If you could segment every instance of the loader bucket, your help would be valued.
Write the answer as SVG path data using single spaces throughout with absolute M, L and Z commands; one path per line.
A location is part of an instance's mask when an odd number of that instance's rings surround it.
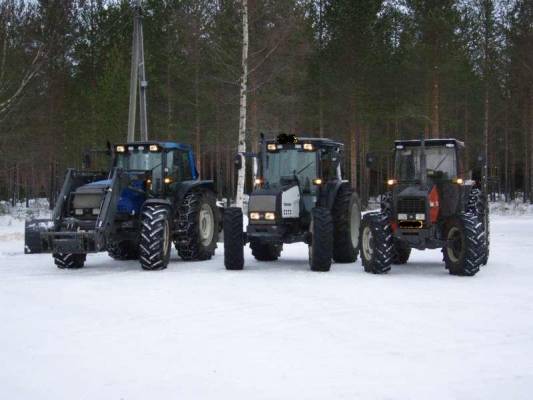
M 41 233 L 48 231 L 53 225 L 52 221 L 48 219 L 34 219 L 30 220 L 25 220 L 25 235 L 24 254 L 34 254 L 43 252 L 41 236 Z

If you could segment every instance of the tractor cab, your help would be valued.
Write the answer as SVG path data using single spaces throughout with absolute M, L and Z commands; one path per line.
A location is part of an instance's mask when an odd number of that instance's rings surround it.
M 419 182 L 423 181 L 422 174 L 425 170 L 426 178 L 438 183 L 445 182 L 451 182 L 458 179 L 462 179 L 464 172 L 463 170 L 464 144 L 458 140 L 452 139 L 432 139 L 424 141 L 424 147 L 420 140 L 395 141 L 395 148 L 394 160 L 395 172 L 395 179 L 400 183 L 404 182 L 408 183 Z
M 341 174 L 340 163 L 343 145 L 328 139 L 304 138 L 282 134 L 275 139 L 265 140 L 261 145 L 261 152 L 259 156 L 258 177 L 255 181 L 256 187 L 250 196 L 249 215 L 251 221 L 262 221 L 261 214 L 264 202 L 269 196 L 274 218 L 268 223 L 288 223 L 295 222 L 305 227 L 309 226 L 311 210 L 319 204 L 328 201 L 325 197 L 328 186 L 334 186 L 342 180 Z M 275 206 L 279 201 L 279 209 Z
M 160 195 L 174 191 L 178 183 L 198 179 L 198 173 L 196 169 L 194 156 L 190 146 L 173 142 L 136 142 L 131 144 L 116 145 L 114 148 L 114 156 L 113 165 L 123 170 L 133 176 L 137 175 L 144 179 L 148 195 Z

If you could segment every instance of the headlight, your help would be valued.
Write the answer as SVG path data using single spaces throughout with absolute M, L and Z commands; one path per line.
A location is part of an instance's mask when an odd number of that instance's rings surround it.
M 93 208 L 92 210 L 92 214 L 95 215 L 99 215 L 100 209 L 98 208 Z
M 416 214 L 415 216 L 417 220 L 425 220 L 425 214 Z
M 117 145 L 119 146 L 116 146 L 116 152 L 120 153 L 124 153 L 126 149 L 125 150 L 125 146 L 121 145 Z
M 398 215 L 398 220 L 407 220 L 408 218 L 407 214 L 401 213 L 399 214 Z
M 271 212 L 267 212 L 266 214 L 265 212 L 265 220 L 267 220 L 272 221 L 276 219 L 275 213 Z
M 77 215 L 82 215 L 84 214 L 84 210 L 80 208 L 78 208 L 74 210 L 76 216 Z
M 253 220 L 259 220 L 260 218 L 260 213 L 256 212 L 252 212 L 251 214 L 250 212 L 250 219 Z
M 390 186 L 392 186 L 396 184 L 398 182 L 394 179 L 390 179 L 387 181 L 387 185 Z

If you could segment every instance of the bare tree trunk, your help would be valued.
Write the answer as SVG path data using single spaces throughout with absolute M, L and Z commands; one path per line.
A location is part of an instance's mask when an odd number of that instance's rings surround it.
M 440 135 L 440 107 L 439 103 L 440 95 L 440 90 L 439 75 L 438 66 L 434 66 L 434 69 L 432 79 L 431 109 L 431 138 L 438 138 Z
M 533 85 L 530 86 L 529 107 L 529 140 L 530 148 L 533 144 Z M 529 150 L 529 184 L 530 202 L 533 203 L 533 198 L 531 195 L 533 192 L 533 155 Z
M 199 94 L 200 88 L 200 71 L 198 42 L 199 40 L 199 23 L 200 22 L 196 21 L 195 26 L 194 51 L 195 56 L 194 57 L 195 62 L 194 65 L 194 72 L 195 76 L 194 81 L 195 110 L 195 150 L 198 164 L 200 169 L 199 173 L 202 173 L 202 157 L 200 145 L 201 143 L 201 137 L 200 114 Z
M 236 200 L 236 206 L 242 208 L 244 199 L 244 189 L 246 173 L 246 160 L 244 154 L 246 151 L 246 129 L 247 107 L 247 89 L 248 67 L 248 9 L 247 0 L 242 0 L 242 22 L 243 34 L 242 57 L 242 72 L 240 90 L 240 110 L 239 125 L 238 148 L 238 152 L 241 156 L 242 162 L 242 168 L 239 169 L 238 174 Z
M 484 150 L 484 163 L 482 172 L 483 176 L 482 178 L 483 188 L 484 193 L 488 196 L 488 166 L 489 144 L 488 146 L 489 138 L 489 93 L 488 82 L 485 83 L 484 108 L 484 126 L 483 130 Z

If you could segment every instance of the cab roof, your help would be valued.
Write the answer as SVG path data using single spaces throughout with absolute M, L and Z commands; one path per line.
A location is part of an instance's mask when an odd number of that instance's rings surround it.
M 464 142 L 463 142 L 454 138 L 441 138 L 437 139 L 424 139 L 425 146 L 445 146 L 448 144 L 452 144 L 456 147 L 465 148 Z M 413 140 L 396 140 L 394 143 L 395 147 L 399 145 L 416 147 L 421 145 L 421 140 L 417 139 Z
M 153 144 L 155 144 L 167 150 L 177 149 L 185 151 L 189 151 L 192 150 L 192 146 L 188 144 L 185 144 L 172 141 L 137 141 L 133 142 L 129 142 L 125 144 L 127 145 L 140 146 L 144 145 L 145 146 Z
M 343 148 L 344 144 L 327 138 L 323 138 L 303 137 L 295 136 L 298 141 L 297 143 L 312 143 L 316 147 L 320 148 L 321 147 L 334 147 Z M 265 143 L 274 143 L 279 144 L 278 138 L 271 138 L 269 139 L 265 139 Z

